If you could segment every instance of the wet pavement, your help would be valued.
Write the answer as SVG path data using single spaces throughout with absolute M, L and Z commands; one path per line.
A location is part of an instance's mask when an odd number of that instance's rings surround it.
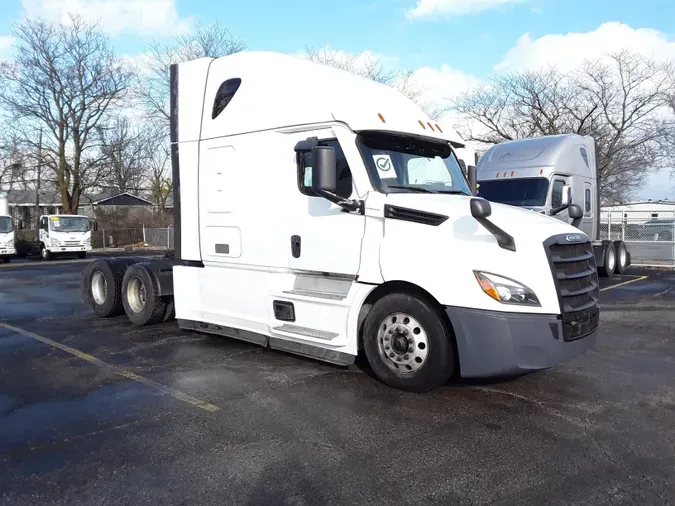
M 358 365 L 345 369 L 264 349 L 225 338 L 182 332 L 172 323 L 138 329 L 122 318 L 100 320 L 79 302 L 79 275 L 85 263 L 67 262 L 37 267 L 26 264 L 0 269 L 0 503 L 7 504 L 397 504 L 673 504 L 675 498 L 675 272 L 631 270 L 627 276 L 603 283 L 601 321 L 597 349 L 558 367 L 512 380 L 451 384 L 427 395 L 406 394 L 381 385 Z

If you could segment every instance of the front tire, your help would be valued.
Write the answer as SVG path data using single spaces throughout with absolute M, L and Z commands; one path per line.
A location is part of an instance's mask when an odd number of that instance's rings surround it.
M 163 321 L 167 315 L 167 302 L 158 295 L 159 292 L 157 284 L 154 278 L 146 268 L 141 264 L 134 264 L 127 269 L 122 284 L 122 298 L 125 312 L 130 321 L 136 325 L 140 326 L 157 324 Z
M 429 391 L 445 383 L 453 373 L 455 362 L 452 333 L 443 320 L 440 310 L 428 301 L 406 293 L 393 293 L 383 297 L 373 305 L 365 320 L 364 327 L 363 343 L 367 359 L 375 375 L 385 384 L 391 387 L 411 392 L 419 393 Z
M 40 254 L 41 258 L 43 261 L 47 261 L 51 260 L 53 256 L 51 252 L 47 250 L 44 244 L 41 245 Z

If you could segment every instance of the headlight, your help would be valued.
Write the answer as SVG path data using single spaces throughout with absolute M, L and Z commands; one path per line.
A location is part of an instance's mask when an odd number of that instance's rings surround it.
M 10 238 L 8 241 L 7 246 L 9 248 L 14 248 L 14 238 Z
M 540 306 L 540 303 L 533 291 L 524 285 L 508 278 L 489 273 L 474 271 L 477 280 L 483 291 L 491 297 L 501 303 L 536 306 Z
M 58 239 L 51 238 L 51 246 L 54 247 L 58 247 L 60 244 Z

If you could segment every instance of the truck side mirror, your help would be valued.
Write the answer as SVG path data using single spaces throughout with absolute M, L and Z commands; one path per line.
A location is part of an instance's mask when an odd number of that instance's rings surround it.
M 566 186 L 563 186 L 562 197 L 562 205 L 572 204 L 572 187 L 568 185 L 564 185 Z
M 336 156 L 334 148 L 327 146 L 314 146 L 312 149 L 312 189 L 318 195 L 325 197 L 324 193 L 335 194 L 337 186 L 337 179 Z
M 472 198 L 470 201 L 470 208 L 472 216 L 477 219 L 481 219 L 489 217 L 491 214 L 491 206 L 490 202 L 484 199 L 478 198 Z
M 579 205 L 575 204 L 570 204 L 567 209 L 568 209 L 568 214 L 571 219 L 572 217 L 572 226 L 579 228 L 583 215 L 583 210 Z
M 468 169 L 468 177 L 471 194 L 474 195 L 476 194 L 477 184 L 477 170 L 475 166 L 469 166 Z

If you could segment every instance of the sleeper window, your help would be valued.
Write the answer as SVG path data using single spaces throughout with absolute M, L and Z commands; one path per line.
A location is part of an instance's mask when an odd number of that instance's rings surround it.
M 329 146 L 335 148 L 337 172 L 337 193 L 340 197 L 349 198 L 352 193 L 353 181 L 350 169 L 345 156 L 340 146 L 339 142 L 334 138 L 329 140 L 323 140 L 319 142 L 320 145 Z M 316 196 L 312 190 L 312 157 L 311 152 L 300 155 L 298 161 L 298 185 L 301 192 L 306 195 L 311 196 Z
M 586 213 L 590 213 L 591 209 L 591 193 L 590 189 L 586 189 L 585 192 L 585 209 Z

